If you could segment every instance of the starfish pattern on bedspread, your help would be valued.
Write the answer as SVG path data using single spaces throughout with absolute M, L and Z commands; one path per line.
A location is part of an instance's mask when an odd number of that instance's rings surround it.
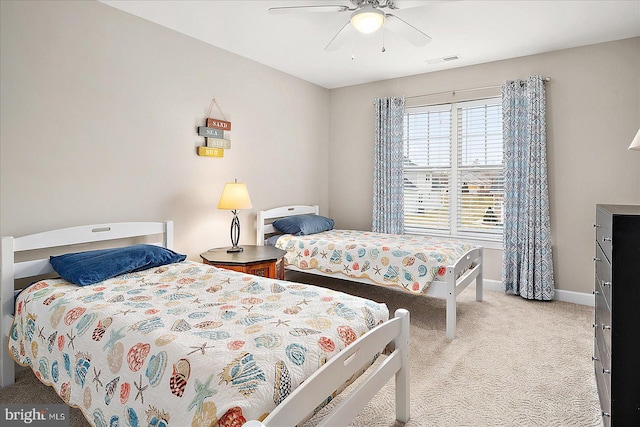
M 218 392 L 210 389 L 210 384 L 215 374 L 212 374 L 203 384 L 199 379 L 195 379 L 194 387 L 196 392 L 196 395 L 188 407 L 188 411 L 195 407 L 197 408 L 197 413 L 202 413 L 203 404 L 205 399 L 212 396 Z

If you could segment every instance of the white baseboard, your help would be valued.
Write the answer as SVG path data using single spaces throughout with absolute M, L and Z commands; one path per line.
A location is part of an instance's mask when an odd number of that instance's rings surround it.
M 570 291 L 555 289 L 555 300 L 567 302 L 594 307 L 595 305 L 595 298 L 593 294 L 589 293 L 590 294 L 579 292 Z
M 483 289 L 486 290 L 490 291 L 503 292 L 502 287 L 502 285 L 500 281 L 487 279 L 483 279 Z
M 558 289 L 556 289 L 554 299 L 558 301 L 568 302 L 583 305 L 594 307 L 595 303 L 594 295 L 590 293 L 589 294 L 580 292 L 569 291 Z M 484 279 L 483 282 L 483 287 L 485 290 L 492 291 L 503 292 L 501 281 Z

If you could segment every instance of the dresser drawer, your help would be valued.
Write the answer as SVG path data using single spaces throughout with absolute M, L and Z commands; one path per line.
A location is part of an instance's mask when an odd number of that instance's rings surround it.
M 611 312 L 608 307 L 602 296 L 596 295 L 595 320 L 596 337 L 601 336 L 606 349 L 611 353 Z
M 600 354 L 597 342 L 594 351 L 594 370 L 600 405 L 603 417 L 603 422 L 605 426 L 609 426 L 611 423 L 611 419 L 610 415 L 611 411 L 610 400 L 610 374 L 604 374 L 602 362 L 603 356 L 609 360 L 607 355 Z M 607 381 L 607 376 L 609 377 L 609 381 Z
M 605 256 L 610 262 L 612 258 L 612 218 L 611 214 L 603 209 L 598 208 L 596 212 L 596 241 L 601 246 Z
M 600 409 L 602 412 L 602 422 L 605 427 L 611 426 L 611 396 L 608 389 L 604 382 L 603 373 L 596 360 L 595 366 L 596 383 L 598 390 L 598 396 L 600 399 Z
M 602 374 L 602 381 L 606 388 L 608 394 L 610 394 L 611 386 L 611 378 L 612 374 L 611 369 L 611 359 L 610 348 L 605 344 L 604 335 L 602 329 L 596 329 L 596 334 L 594 346 L 595 348 L 594 352 L 596 353 L 595 357 L 597 358 L 599 373 Z
M 600 246 L 596 244 L 595 267 L 595 276 L 596 284 L 594 288 L 596 292 L 601 294 L 604 298 L 609 308 L 612 309 L 612 285 L 611 266 L 609 262 L 606 258 Z

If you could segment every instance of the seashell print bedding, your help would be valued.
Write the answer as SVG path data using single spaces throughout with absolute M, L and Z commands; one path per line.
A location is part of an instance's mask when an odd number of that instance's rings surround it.
M 319 287 L 258 277 L 188 261 L 116 277 L 90 286 L 79 287 L 61 279 L 41 280 L 23 291 L 16 300 L 16 313 L 8 343 L 11 354 L 18 364 L 29 366 L 43 383 L 52 386 L 67 404 L 80 408 L 92 426 L 235 426 L 251 419 L 263 419 L 301 383 L 348 344 L 390 317 L 386 305 Z
M 331 274 L 340 274 L 353 278 L 366 278 L 380 285 L 400 288 L 410 293 L 419 294 L 425 293 L 433 280 L 444 280 L 447 266 L 453 264 L 464 254 L 475 247 L 472 244 L 456 240 L 414 235 L 397 235 L 351 230 L 334 230 L 314 234 L 299 236 L 284 234 L 277 239 L 275 247 L 288 251 L 284 258 L 287 265 L 293 265 L 303 270 L 316 270 Z

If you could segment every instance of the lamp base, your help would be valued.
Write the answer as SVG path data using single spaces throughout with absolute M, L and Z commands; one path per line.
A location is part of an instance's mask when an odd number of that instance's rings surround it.
M 235 253 L 242 252 L 243 248 L 238 246 L 239 239 L 240 233 L 240 225 L 239 220 L 237 216 L 237 210 L 232 211 L 234 216 L 231 225 L 230 233 L 231 239 L 232 247 L 227 250 L 227 253 Z

